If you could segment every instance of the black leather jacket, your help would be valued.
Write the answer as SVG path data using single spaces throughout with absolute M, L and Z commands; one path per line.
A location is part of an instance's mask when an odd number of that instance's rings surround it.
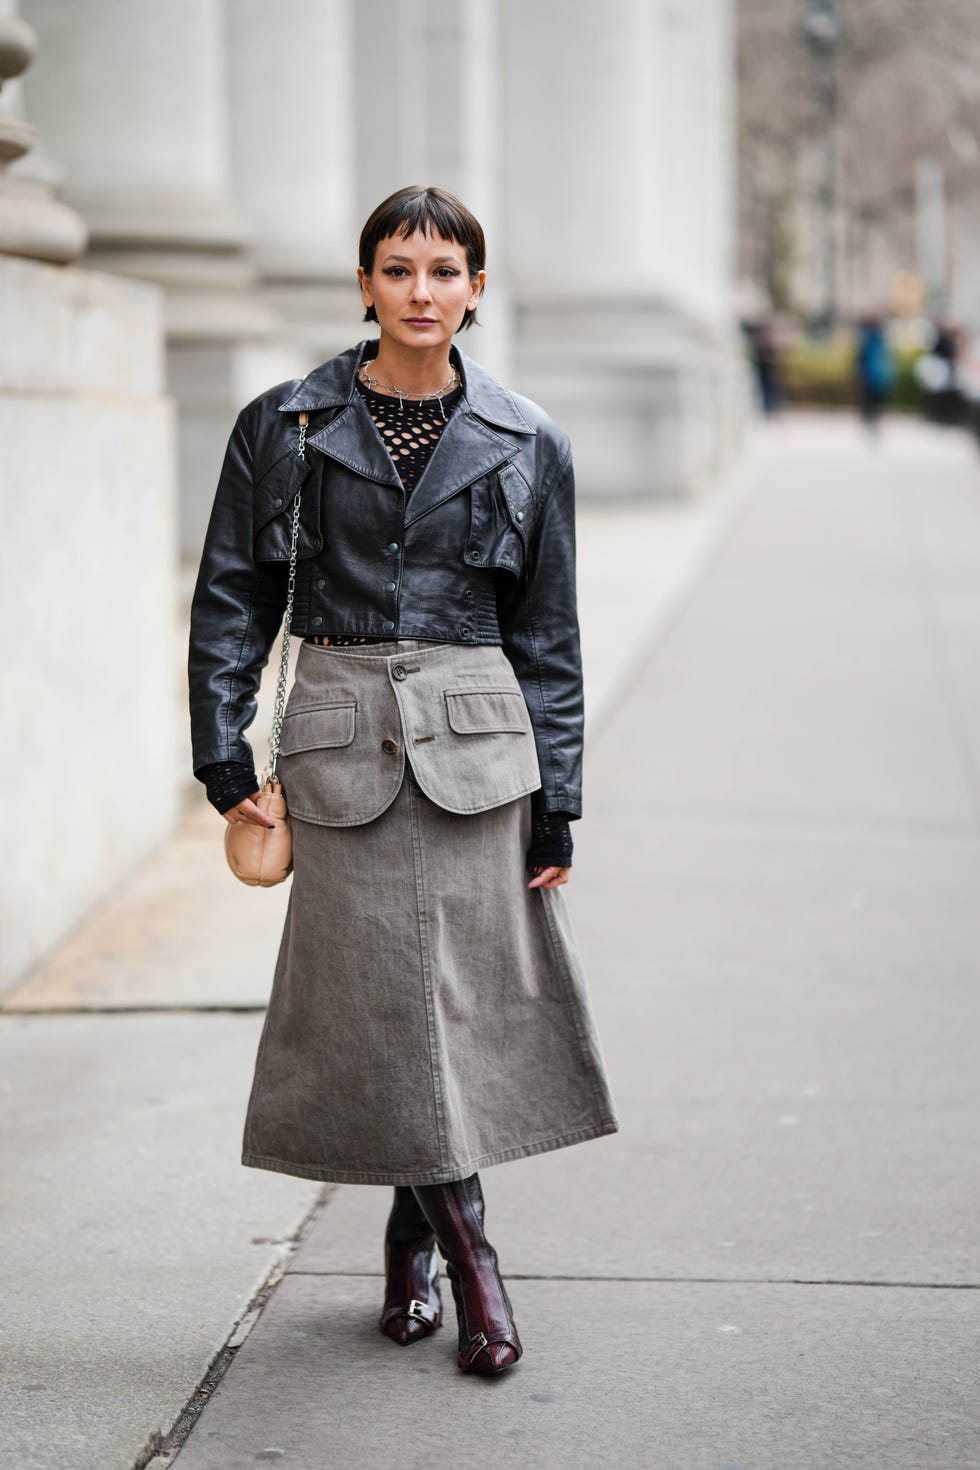
M 253 759 L 244 733 L 254 718 L 260 678 L 282 620 L 286 599 L 292 502 L 302 486 L 292 634 L 364 635 L 501 645 L 515 670 L 532 719 L 543 787 L 532 796 L 533 811 L 581 815 L 583 695 L 575 583 L 574 477 L 568 439 L 537 404 L 510 392 L 486 370 L 453 347 L 450 354 L 463 379 L 464 393 L 408 501 L 387 450 L 355 385 L 357 368 L 378 351 L 374 338 L 333 357 L 302 380 L 292 380 L 262 394 L 241 411 L 230 438 L 214 501 L 192 603 L 188 669 L 194 770 L 214 762 Z M 305 463 L 297 455 L 298 413 L 309 411 Z

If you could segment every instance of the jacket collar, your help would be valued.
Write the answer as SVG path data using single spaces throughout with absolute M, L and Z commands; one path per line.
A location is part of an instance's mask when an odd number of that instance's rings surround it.
M 291 413 L 349 406 L 356 397 L 355 378 L 361 363 L 376 356 L 378 339 L 366 339 L 314 369 L 291 396 L 279 405 L 279 411 Z M 535 435 L 536 431 L 520 410 L 512 394 L 489 372 L 453 345 L 450 349 L 450 360 L 462 376 L 465 402 L 471 413 L 488 425 L 526 435 Z
M 408 500 L 404 522 L 407 527 L 470 484 L 519 454 L 519 445 L 498 430 L 529 436 L 537 432 L 521 413 L 512 395 L 487 371 L 451 347 L 451 360 L 463 377 L 464 397 L 452 414 Z M 307 443 L 316 450 L 368 478 L 400 490 L 401 485 L 391 459 L 364 400 L 355 388 L 355 376 L 361 362 L 375 356 L 377 339 L 368 339 L 316 368 L 280 407 L 282 412 L 335 408 L 340 411 L 308 437 Z

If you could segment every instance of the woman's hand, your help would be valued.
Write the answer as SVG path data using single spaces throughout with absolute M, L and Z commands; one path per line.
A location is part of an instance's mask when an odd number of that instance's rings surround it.
M 240 823 L 250 823 L 271 829 L 275 827 L 275 822 L 262 813 L 255 803 L 255 798 L 260 794 L 257 789 L 251 796 L 240 801 L 233 807 L 222 814 L 227 823 L 234 825 Z
M 529 888 L 543 887 L 548 888 L 554 888 L 568 882 L 571 866 L 560 867 L 556 866 L 539 867 L 532 870 L 535 874 L 528 884 Z

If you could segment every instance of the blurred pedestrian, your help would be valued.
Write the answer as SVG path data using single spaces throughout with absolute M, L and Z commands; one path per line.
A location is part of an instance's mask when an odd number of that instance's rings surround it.
M 896 374 L 894 358 L 882 323 L 878 317 L 870 316 L 860 321 L 855 364 L 859 409 L 863 420 L 870 430 L 876 431 L 895 384 Z
M 755 376 L 759 406 L 766 417 L 775 415 L 783 407 L 784 395 L 778 347 L 771 323 L 767 321 L 751 324 L 747 329 L 750 356 Z
M 438 188 L 404 188 L 379 205 L 362 229 L 358 275 L 366 316 L 381 332 L 256 399 L 238 416 L 216 493 L 192 605 L 189 666 L 194 772 L 227 822 L 266 825 L 245 730 L 255 716 L 258 683 L 285 611 L 303 641 L 281 724 L 281 774 L 292 827 L 292 888 L 245 1121 L 243 1163 L 300 1177 L 394 1187 L 384 1247 L 386 1290 L 379 1326 L 398 1345 L 417 1343 L 441 1325 L 436 1244 L 445 1256 L 457 1312 L 459 1368 L 486 1376 L 508 1369 L 523 1353 L 495 1253 L 486 1238 L 479 1168 L 577 1143 L 618 1129 L 564 894 L 571 867 L 570 821 L 580 817 L 583 704 L 575 583 L 574 480 L 569 440 L 538 405 L 514 393 L 453 345 L 454 334 L 473 323 L 485 280 L 483 228 L 458 198 Z
M 960 334 L 953 324 L 944 319 L 933 324 L 934 339 L 930 350 L 919 358 L 915 365 L 915 377 L 922 391 L 925 416 L 933 422 L 941 424 L 956 424 L 963 418 L 964 403 L 960 379 Z

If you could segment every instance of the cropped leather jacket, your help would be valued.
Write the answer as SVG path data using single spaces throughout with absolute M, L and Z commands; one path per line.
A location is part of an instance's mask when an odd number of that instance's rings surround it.
M 286 603 L 292 508 L 297 489 L 302 489 L 292 633 L 406 638 L 501 645 L 517 675 L 530 715 L 543 785 L 532 795 L 532 810 L 581 816 L 583 692 L 575 580 L 574 476 L 568 439 L 538 405 L 507 390 L 493 375 L 452 347 L 451 354 L 465 390 L 415 488 L 407 498 L 388 452 L 354 381 L 358 367 L 378 351 L 373 338 L 337 355 L 307 375 L 266 391 L 242 410 L 231 434 L 214 500 L 192 602 L 188 670 L 194 772 L 213 762 L 253 760 L 245 732 L 254 719 L 259 681 L 282 621 Z M 298 414 L 309 413 L 305 457 L 298 456 Z

